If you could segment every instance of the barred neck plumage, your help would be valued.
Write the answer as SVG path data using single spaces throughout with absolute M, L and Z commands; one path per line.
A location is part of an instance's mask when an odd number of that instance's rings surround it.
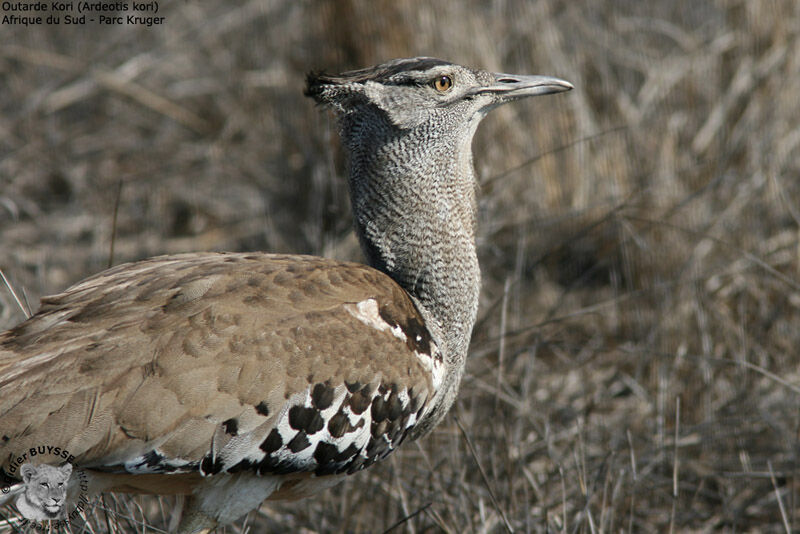
M 416 300 L 423 314 L 430 317 L 428 328 L 441 337 L 438 341 L 450 367 L 463 366 L 472 329 L 476 318 L 480 285 L 480 274 L 475 245 L 476 189 L 471 150 L 472 131 L 468 131 L 469 124 L 449 125 L 437 120 L 407 129 L 395 128 L 379 110 L 343 116 L 342 134 L 350 155 L 350 190 L 356 229 L 369 263 L 393 278 Z

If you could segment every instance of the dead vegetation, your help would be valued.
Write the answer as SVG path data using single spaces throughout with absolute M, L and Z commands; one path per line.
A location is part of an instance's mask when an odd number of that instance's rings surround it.
M 480 252 L 484 275 L 482 307 L 463 390 L 451 417 L 430 437 L 311 501 L 267 506 L 226 532 L 491 532 L 788 532 L 800 528 L 800 373 L 797 352 L 800 340 L 800 4 L 793 0 L 688 2 L 582 1 L 404 2 L 354 0 L 319 2 L 266 1 L 162 3 L 163 27 L 0 27 L 0 265 L 23 305 L 35 309 L 37 300 L 109 265 L 160 254 L 204 250 L 262 250 L 360 258 L 350 227 L 344 169 L 331 119 L 301 96 L 302 74 L 311 68 L 344 69 L 399 56 L 433 55 L 490 69 L 558 75 L 576 84 L 573 93 L 501 108 L 482 125 L 475 142 L 476 164 L 482 183 Z M 160 532 L 168 526 L 173 500 L 104 496 L 89 516 L 86 532 Z M 25 316 L 5 286 L 0 293 L 0 326 L 11 327 Z

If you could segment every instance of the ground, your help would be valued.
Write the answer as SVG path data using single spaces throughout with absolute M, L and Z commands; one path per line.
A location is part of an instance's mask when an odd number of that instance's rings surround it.
M 797 351 L 800 341 L 800 4 L 793 0 L 724 1 L 687 3 L 598 0 L 394 2 L 380 1 L 304 2 L 266 1 L 159 3 L 163 24 L 0 25 L 0 267 L 25 307 L 35 310 L 39 299 L 110 265 L 164 253 L 216 250 L 292 252 L 361 259 L 351 228 L 342 156 L 331 117 L 302 96 L 303 73 L 314 68 L 335 72 L 401 56 L 430 55 L 497 71 L 554 75 L 573 82 L 575 91 L 504 106 L 484 121 L 474 142 L 476 167 L 481 183 L 479 251 L 485 282 L 463 390 L 451 414 L 433 434 L 314 500 L 264 507 L 226 532 L 260 531 L 267 527 L 298 532 L 489 532 L 544 532 L 789 531 L 799 528 L 800 380 Z M 90 513 L 92 532 L 106 532 L 111 524 L 148 533 L 167 526 L 173 500 L 106 496 Z M 4 283 L 0 288 L 0 327 L 11 327 L 25 317 Z

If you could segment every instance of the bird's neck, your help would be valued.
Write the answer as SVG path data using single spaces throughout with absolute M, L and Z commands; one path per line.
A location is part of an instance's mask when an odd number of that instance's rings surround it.
M 350 189 L 356 228 L 364 251 L 371 265 L 389 275 L 414 298 L 439 344 L 453 380 L 447 387 L 454 393 L 460 379 L 477 310 L 480 285 L 480 275 L 475 246 L 476 199 L 471 147 L 472 132 L 449 131 L 440 135 L 425 128 L 400 131 L 384 126 L 376 128 L 349 128 L 345 125 L 345 141 L 350 153 Z

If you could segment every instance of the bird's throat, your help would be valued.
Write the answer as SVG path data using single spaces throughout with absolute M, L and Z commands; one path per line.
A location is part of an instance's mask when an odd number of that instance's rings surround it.
M 355 140 L 350 145 L 361 149 L 351 151 L 350 191 L 356 228 L 364 252 L 371 265 L 389 275 L 411 295 L 441 333 L 439 342 L 447 360 L 462 367 L 477 312 L 480 277 L 475 245 L 475 182 L 469 143 L 439 139 L 435 153 L 425 152 L 432 145 L 413 138 L 421 132 L 405 131 L 401 135 Z M 421 153 L 410 153 L 410 147 L 422 147 Z

